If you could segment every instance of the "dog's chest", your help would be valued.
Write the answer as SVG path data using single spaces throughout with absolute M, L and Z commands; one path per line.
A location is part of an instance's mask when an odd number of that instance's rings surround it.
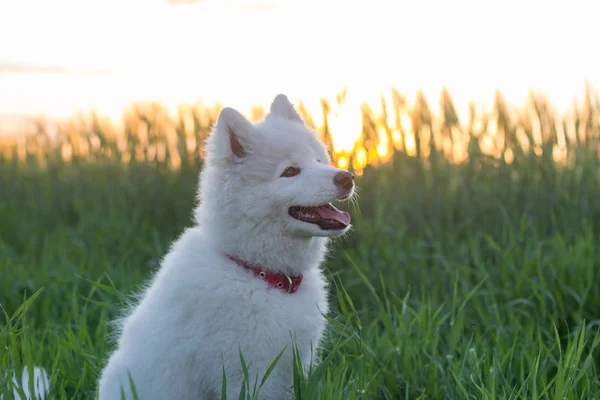
M 314 287 L 308 286 L 293 294 L 279 293 L 277 289 L 237 291 L 236 304 L 226 308 L 232 313 L 228 316 L 224 308 L 217 314 L 211 316 L 210 338 L 205 338 L 218 349 L 227 349 L 233 363 L 239 363 L 238 344 L 243 354 L 256 361 L 262 359 L 261 364 L 269 364 L 286 346 L 290 350 L 292 342 L 303 357 L 310 357 L 311 347 L 314 351 L 319 345 L 325 326 L 324 314 L 328 311 L 325 292 L 320 286 Z
M 298 337 L 308 339 L 323 328 L 325 320 L 322 314 L 328 310 L 324 294 L 308 293 L 299 292 L 298 294 L 285 294 L 277 293 L 274 289 L 249 295 L 247 322 L 250 326 L 254 325 L 257 335 L 270 338 L 274 341 L 279 337 L 283 337 L 285 341 L 289 341 L 289 333 L 294 332 Z

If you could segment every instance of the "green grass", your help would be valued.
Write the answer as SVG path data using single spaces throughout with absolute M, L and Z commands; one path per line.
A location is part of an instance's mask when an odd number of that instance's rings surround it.
M 346 238 L 335 242 L 334 251 L 326 264 L 334 307 L 322 365 L 307 379 L 297 376 L 295 391 L 305 399 L 596 399 L 600 397 L 600 240 L 600 162 L 583 148 L 577 164 L 561 169 L 534 156 L 524 156 L 512 165 L 494 165 L 486 157 L 453 167 L 442 160 L 433 167 L 397 152 L 391 164 L 368 170 L 358 181 L 360 191 L 359 207 L 351 207 L 356 229 Z M 0 331 L 0 370 L 7 371 L 34 364 L 45 367 L 51 375 L 53 397 L 63 399 L 94 399 L 97 378 L 107 351 L 108 321 L 115 316 L 127 295 L 149 277 L 170 243 L 189 222 L 196 182 L 196 170 L 162 172 L 150 165 L 134 164 L 128 167 L 98 163 L 60 164 L 46 170 L 5 161 L 0 167 L 0 302 L 4 316 Z
M 306 378 L 297 372 L 293 388 L 300 399 L 600 399 L 600 164 L 596 126 L 588 124 L 585 141 L 569 143 L 569 165 L 559 168 L 549 155 L 556 132 L 545 132 L 541 157 L 519 151 L 515 140 L 509 142 L 515 157 L 512 165 L 490 158 L 471 148 L 469 162 L 453 166 L 439 151 L 426 161 L 397 152 L 389 163 L 366 171 L 357 181 L 359 188 L 358 206 L 349 206 L 355 227 L 347 237 L 336 241 L 325 267 L 331 286 L 332 311 L 321 363 Z M 109 325 L 130 293 L 138 288 L 158 266 L 170 243 L 189 224 L 200 165 L 190 158 L 177 171 L 153 160 L 123 163 L 115 146 L 106 143 L 107 152 L 99 150 L 89 159 L 75 158 L 72 164 L 59 161 L 55 147 L 41 168 L 32 157 L 20 162 L 0 156 L 0 394 L 11 399 L 7 373 L 27 365 L 42 365 L 51 375 L 51 396 L 56 399 L 94 399 L 99 372 L 110 349 L 107 340 Z M 251 395 L 256 377 L 248 377 L 247 394 Z M 507 125 L 508 137 L 515 138 L 515 127 Z M 599 114 L 588 114 L 589 122 Z

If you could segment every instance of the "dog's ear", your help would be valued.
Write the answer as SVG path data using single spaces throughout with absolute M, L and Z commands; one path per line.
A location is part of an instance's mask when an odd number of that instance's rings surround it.
M 246 119 L 240 112 L 230 107 L 224 107 L 221 111 L 217 120 L 214 134 L 217 148 L 217 152 L 223 155 L 228 155 L 233 156 L 235 160 L 243 159 L 247 154 L 248 147 L 254 128 L 251 122 Z
M 294 108 L 292 104 L 289 100 L 286 95 L 282 94 L 278 94 L 274 99 L 270 107 L 270 114 L 274 115 L 290 120 L 294 120 L 299 122 L 304 123 L 301 117 Z

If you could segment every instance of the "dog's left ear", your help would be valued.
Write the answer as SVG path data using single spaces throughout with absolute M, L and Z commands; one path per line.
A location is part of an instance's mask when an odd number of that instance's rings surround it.
M 270 114 L 274 115 L 290 120 L 294 120 L 299 122 L 304 123 L 301 117 L 294 108 L 294 107 L 285 94 L 278 94 L 273 101 L 270 107 Z
M 225 107 L 219 114 L 214 131 L 210 138 L 210 143 L 216 154 L 235 161 L 241 160 L 246 157 L 254 128 L 251 122 L 246 119 L 240 112 L 230 107 Z

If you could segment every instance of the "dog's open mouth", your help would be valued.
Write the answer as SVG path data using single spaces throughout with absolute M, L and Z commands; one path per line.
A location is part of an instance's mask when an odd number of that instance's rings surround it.
M 350 223 L 351 218 L 349 213 L 339 210 L 331 204 L 321 205 L 323 206 L 310 207 L 294 206 L 289 209 L 289 214 L 294 218 L 301 221 L 318 225 L 323 230 L 338 230 L 345 229 Z

